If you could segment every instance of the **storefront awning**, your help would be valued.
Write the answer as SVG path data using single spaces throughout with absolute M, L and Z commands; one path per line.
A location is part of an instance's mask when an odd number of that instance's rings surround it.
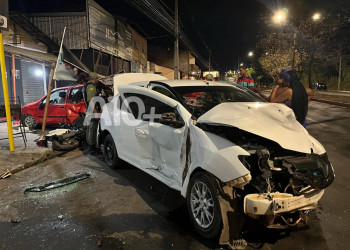
M 28 59 L 29 60 L 39 62 L 44 64 L 49 65 L 53 62 L 56 62 L 57 60 L 57 56 L 48 53 L 44 53 L 36 51 L 25 49 L 18 47 L 8 45 L 4 45 L 4 51 L 9 53 L 14 54 L 17 56 L 20 56 Z

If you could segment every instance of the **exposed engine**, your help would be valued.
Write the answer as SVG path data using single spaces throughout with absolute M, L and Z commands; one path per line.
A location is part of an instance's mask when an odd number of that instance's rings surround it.
M 301 153 L 284 149 L 275 142 L 239 129 L 232 127 L 207 125 L 201 124 L 202 129 L 227 139 L 246 150 L 251 156 L 240 156 L 240 160 L 247 168 L 250 171 L 252 179 L 248 184 L 244 186 L 244 195 L 257 193 L 264 194 L 277 193 L 281 193 L 290 194 L 294 196 L 299 196 L 311 191 L 324 189 L 330 185 L 334 179 L 334 173 L 333 168 L 328 159 L 327 154 L 320 155 L 314 154 L 310 149 L 310 154 Z M 288 218 L 289 214 L 281 216 L 286 225 L 295 225 L 297 221 L 301 221 L 301 217 L 298 212 L 296 216 Z M 276 204 L 274 211 L 278 211 L 280 204 Z M 277 223 L 269 220 L 267 224 Z M 306 212 L 309 210 L 305 209 L 302 211 Z

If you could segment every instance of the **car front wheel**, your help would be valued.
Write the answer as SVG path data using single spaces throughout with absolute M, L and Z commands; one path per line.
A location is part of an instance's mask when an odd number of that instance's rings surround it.
M 213 238 L 217 236 L 220 232 L 222 227 L 222 220 L 220 206 L 217 195 L 218 194 L 218 190 L 217 186 L 212 177 L 208 174 L 204 172 L 198 172 L 191 178 L 188 189 L 187 196 L 187 200 L 189 215 L 191 222 L 196 230 L 199 234 L 206 238 Z
M 112 169 L 118 168 L 118 167 L 120 164 L 120 160 L 118 156 L 116 147 L 113 139 L 111 135 L 109 134 L 108 134 L 105 139 L 104 142 L 104 149 L 103 151 L 104 159 L 108 166 L 109 167 Z
M 29 114 L 26 114 L 22 116 L 22 121 L 21 121 L 23 125 L 31 129 L 35 128 L 37 124 L 36 120 Z

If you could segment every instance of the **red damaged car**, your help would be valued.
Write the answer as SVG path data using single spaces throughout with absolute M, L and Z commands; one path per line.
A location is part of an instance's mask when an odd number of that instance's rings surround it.
M 59 88 L 52 90 L 50 97 L 50 102 L 48 108 L 47 124 L 55 125 L 59 125 L 63 123 L 71 123 L 79 117 L 79 112 L 85 112 L 86 107 L 83 96 L 83 85 L 76 85 L 72 86 Z M 28 104 L 22 107 L 22 120 L 23 124 L 28 127 L 33 128 L 38 124 L 42 124 L 44 113 L 46 101 L 46 95 L 37 101 L 33 103 Z

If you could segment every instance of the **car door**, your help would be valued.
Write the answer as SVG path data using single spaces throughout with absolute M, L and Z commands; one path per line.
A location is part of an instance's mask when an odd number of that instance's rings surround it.
M 66 115 L 66 99 L 67 89 L 58 89 L 51 92 L 49 106 L 48 104 L 47 124 L 60 124 L 65 119 Z M 39 103 L 38 112 L 38 119 L 39 123 L 42 123 L 43 119 L 46 101 L 46 97 Z
M 82 86 L 80 87 L 75 87 L 70 89 L 67 101 L 66 108 L 67 116 L 67 120 L 71 123 L 76 119 L 79 117 L 80 112 L 84 113 L 86 108 L 85 102 L 83 97 Z
M 176 101 L 168 97 L 149 89 L 134 86 L 130 86 L 119 89 L 127 100 L 132 98 L 140 100 L 143 105 L 138 105 L 132 104 L 128 105 L 133 116 L 138 121 L 132 129 L 129 125 L 129 132 L 122 135 L 122 141 L 126 143 L 131 140 L 134 144 L 128 146 L 131 154 L 137 151 L 138 162 L 142 163 L 142 167 L 157 174 L 161 180 L 169 182 L 176 185 L 180 185 L 182 180 L 182 173 L 185 165 L 187 126 L 181 116 L 178 109 L 180 104 Z M 167 113 L 175 114 L 177 119 L 184 124 L 180 127 L 162 123 L 161 116 Z

